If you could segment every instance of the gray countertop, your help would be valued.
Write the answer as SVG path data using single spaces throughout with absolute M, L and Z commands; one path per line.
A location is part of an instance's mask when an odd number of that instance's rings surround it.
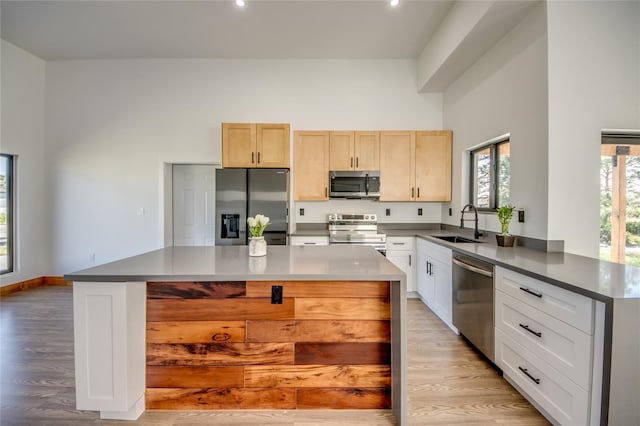
M 640 268 L 567 253 L 549 252 L 534 250 L 522 247 L 500 247 L 490 241 L 479 243 L 450 243 L 433 237 L 437 235 L 452 235 L 449 231 L 418 231 L 412 235 L 451 248 L 456 251 L 476 257 L 567 289 L 605 302 L 618 299 L 640 298 Z
M 248 246 L 186 247 L 169 247 L 65 275 L 65 279 L 71 281 L 189 281 L 300 280 L 369 280 L 404 281 L 405 274 L 371 247 L 353 246 L 269 246 L 266 257 L 248 257 Z

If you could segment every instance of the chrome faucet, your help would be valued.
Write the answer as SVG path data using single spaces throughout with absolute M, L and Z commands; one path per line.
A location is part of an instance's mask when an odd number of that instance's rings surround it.
M 478 226 L 478 217 L 477 208 L 472 204 L 468 204 L 463 207 L 461 212 L 460 229 L 464 228 L 464 221 L 474 220 L 475 224 L 474 231 L 474 239 L 479 239 L 483 234 L 479 231 Z M 474 212 L 474 219 L 464 219 L 465 210 L 466 212 L 469 207 L 469 212 L 472 211 Z

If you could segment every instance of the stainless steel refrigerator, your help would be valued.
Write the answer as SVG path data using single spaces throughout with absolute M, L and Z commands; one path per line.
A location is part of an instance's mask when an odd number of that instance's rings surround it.
M 248 241 L 247 217 L 262 214 L 270 218 L 270 224 L 263 234 L 267 243 L 274 245 L 286 245 L 288 230 L 288 169 L 216 169 L 216 245 L 246 245 Z

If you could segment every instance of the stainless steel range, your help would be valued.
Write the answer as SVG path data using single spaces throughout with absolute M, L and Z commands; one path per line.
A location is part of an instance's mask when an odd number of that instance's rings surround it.
M 376 214 L 341 214 L 335 213 L 328 215 L 328 222 L 329 238 L 330 244 L 352 244 L 372 246 L 382 254 L 386 256 L 386 234 L 378 233 L 377 218 Z

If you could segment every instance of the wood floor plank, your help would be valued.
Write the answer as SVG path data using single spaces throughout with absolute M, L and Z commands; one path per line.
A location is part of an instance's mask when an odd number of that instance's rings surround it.
M 213 367 L 209 366 L 202 367 L 160 366 L 146 366 L 146 384 L 147 388 L 199 388 L 242 387 L 244 383 L 244 368 L 241 366 L 217 366 Z
M 283 297 L 334 297 L 339 294 L 343 297 L 353 297 L 360 298 L 365 297 L 388 298 L 390 294 L 389 282 L 381 281 L 364 281 L 360 282 L 338 281 L 289 281 L 285 282 L 279 281 L 247 281 L 247 297 L 271 297 L 271 288 L 275 285 L 283 287 Z
M 337 319 L 382 320 L 390 319 L 390 305 L 388 300 L 375 298 L 295 298 L 295 319 Z
M 283 365 L 275 365 L 271 366 L 245 366 L 245 387 L 386 387 L 390 386 L 390 367 L 384 366 L 357 365 L 341 366 L 307 365 L 297 365 L 293 366 Z
M 218 299 L 242 297 L 246 296 L 246 286 L 245 282 L 151 282 L 147 284 L 147 298 L 150 299 Z
M 246 333 L 246 321 L 168 321 L 166 322 L 147 322 L 146 331 L 146 341 L 149 343 L 196 343 L 219 342 L 244 342 Z
M 298 320 L 294 321 L 246 321 L 247 342 L 260 342 L 264 341 L 275 342 L 390 342 L 390 326 L 388 321 L 366 320 Z
M 210 365 L 240 365 L 263 364 L 294 364 L 294 345 L 290 343 L 208 343 L 184 344 L 148 343 L 147 348 L 147 365 L 201 366 Z
M 260 319 L 272 320 L 281 319 L 294 319 L 294 299 L 284 298 L 282 304 L 271 304 L 271 298 L 255 298 L 251 299 L 237 298 L 230 299 L 167 299 L 147 300 L 147 321 L 210 321 L 233 320 Z
M 174 409 L 178 407 L 187 407 L 192 410 L 205 409 L 209 410 L 214 409 L 223 410 L 249 408 L 254 409 L 296 409 L 295 389 L 282 388 L 257 389 L 221 388 L 191 389 L 175 389 L 153 388 L 146 391 L 146 409 Z
M 391 388 L 302 388 L 297 391 L 297 409 L 319 409 L 323 408 L 344 409 L 387 409 L 391 408 Z
M 318 364 L 325 365 L 337 365 L 352 364 L 365 365 L 369 364 L 374 365 L 390 365 L 391 347 L 390 343 L 357 343 L 350 342 L 346 343 L 295 343 L 295 364 L 300 365 Z

